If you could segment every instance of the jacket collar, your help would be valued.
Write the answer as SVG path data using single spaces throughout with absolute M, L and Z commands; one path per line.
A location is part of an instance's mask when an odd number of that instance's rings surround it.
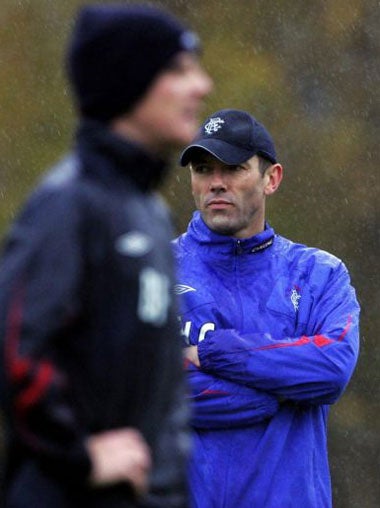
M 159 159 L 155 159 L 140 146 L 124 139 L 110 131 L 107 126 L 97 121 L 85 119 L 80 122 L 76 137 L 76 147 L 85 173 L 99 177 L 105 180 L 112 181 L 117 185 L 122 184 L 129 180 L 134 182 L 141 191 L 148 191 L 158 187 L 167 171 L 167 163 Z
M 275 234 L 273 229 L 266 222 L 264 231 L 252 237 L 243 239 L 239 239 L 228 236 L 218 234 L 209 229 L 203 220 L 199 212 L 198 210 L 194 213 L 187 232 L 188 241 L 195 242 L 202 246 L 202 251 L 207 253 L 212 252 L 212 257 L 219 256 L 223 257 L 227 255 L 259 252 L 271 246 L 273 242 Z

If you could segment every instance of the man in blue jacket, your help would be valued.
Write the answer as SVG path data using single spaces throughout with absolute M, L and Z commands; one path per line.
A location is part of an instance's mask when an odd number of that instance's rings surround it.
M 275 193 L 282 181 L 283 169 L 277 158 L 274 143 L 268 131 L 247 112 L 236 110 L 221 110 L 207 118 L 194 141 L 182 153 L 181 164 L 190 166 L 192 190 L 197 209 L 186 232 L 173 243 L 178 266 L 178 282 L 175 290 L 180 297 L 182 326 L 188 345 L 185 351 L 193 414 L 194 450 L 190 467 L 190 486 L 194 508 L 331 508 L 331 488 L 327 448 L 327 419 L 330 407 L 342 394 L 353 372 L 358 357 L 358 328 L 359 308 L 346 267 L 339 259 L 326 252 L 295 243 L 277 234 L 265 219 L 265 199 Z

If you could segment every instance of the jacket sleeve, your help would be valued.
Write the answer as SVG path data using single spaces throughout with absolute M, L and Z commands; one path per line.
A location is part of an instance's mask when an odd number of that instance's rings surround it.
M 200 429 L 216 429 L 242 427 L 262 421 L 271 417 L 277 412 L 279 404 L 276 397 L 254 388 L 250 388 L 241 384 L 206 373 L 189 363 L 187 370 L 190 392 L 189 397 L 191 412 L 191 422 L 193 427 Z
M 190 444 L 189 410 L 185 395 L 185 387 L 184 383 L 177 383 L 173 399 L 171 405 L 161 431 L 157 438 L 156 454 L 154 458 L 155 462 L 159 463 L 161 467 L 153 468 L 153 472 L 150 479 L 150 488 L 139 508 L 188 508 L 189 504 L 188 495 L 188 489 L 186 478 L 187 460 L 190 454 L 191 442 Z
M 187 362 L 186 366 L 189 389 L 189 401 L 191 409 L 191 422 L 193 427 L 197 428 L 216 429 L 242 427 L 253 424 L 273 416 L 278 411 L 278 401 L 275 395 L 228 380 L 196 368 L 191 362 Z M 200 289 L 196 292 L 192 292 L 192 287 L 177 285 L 177 294 L 183 294 L 181 319 L 182 325 L 182 332 L 184 339 L 184 346 L 195 345 L 207 334 L 209 317 L 209 293 Z M 223 322 L 223 316 L 222 311 L 216 322 Z
M 67 390 L 70 381 L 57 365 L 57 353 L 59 341 L 63 339 L 63 331 L 68 329 L 76 318 L 78 311 L 78 289 L 82 262 L 77 234 L 73 208 L 53 192 L 33 197 L 11 230 L 3 254 L 0 271 L 1 393 L 9 427 L 18 445 L 38 456 L 41 464 L 67 478 L 76 481 L 86 478 L 90 468 L 90 461 L 84 446 L 84 436 L 69 399 Z
M 198 350 L 201 367 L 205 371 L 232 381 L 274 394 L 291 401 L 320 404 L 330 404 L 335 402 L 343 392 L 353 372 L 357 359 L 359 347 L 359 307 L 345 267 L 341 262 L 329 276 L 321 291 L 315 294 L 308 321 L 309 333 L 293 337 L 275 337 L 268 333 L 241 333 L 232 329 L 217 330 L 207 333 L 205 340 L 199 343 Z

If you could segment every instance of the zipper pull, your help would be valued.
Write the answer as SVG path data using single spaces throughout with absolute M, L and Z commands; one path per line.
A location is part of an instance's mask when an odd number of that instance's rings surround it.
M 243 249 L 241 244 L 241 240 L 237 240 L 236 245 L 236 246 L 235 250 L 237 255 L 239 255 L 243 253 Z

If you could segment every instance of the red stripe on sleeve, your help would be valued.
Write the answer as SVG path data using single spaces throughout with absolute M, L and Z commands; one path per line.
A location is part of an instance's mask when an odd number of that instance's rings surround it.
M 301 346 L 307 344 L 311 342 L 310 338 L 306 336 L 302 336 L 302 337 L 295 341 L 284 342 L 280 342 L 276 344 L 273 344 L 256 348 L 254 349 L 257 350 L 263 350 L 274 349 L 290 347 L 294 347 Z
M 43 396 L 46 392 L 53 378 L 54 374 L 54 370 L 51 364 L 45 362 L 41 362 L 38 367 L 38 372 L 36 376 L 34 376 L 33 381 L 17 398 L 15 404 L 16 410 L 20 412 L 24 412 L 28 410 L 28 408 L 33 407 Z
M 303 336 L 297 340 L 293 341 L 281 342 L 280 340 L 278 344 L 273 344 L 253 349 L 258 350 L 264 350 L 281 348 L 302 346 L 312 342 L 318 347 L 323 347 L 336 341 L 340 342 L 345 338 L 352 324 L 352 316 L 348 316 L 347 324 L 342 332 L 337 339 L 332 339 L 323 335 L 316 335 L 312 337 Z
M 24 291 L 19 289 L 16 293 L 11 305 L 10 311 L 8 316 L 5 340 L 5 349 L 6 369 L 11 382 L 17 384 L 25 383 L 25 388 L 21 390 L 15 400 L 15 407 L 17 411 L 25 412 L 43 397 L 52 381 L 54 374 L 54 368 L 52 364 L 46 361 L 38 362 L 34 362 L 31 358 L 20 356 L 19 351 L 20 340 L 22 325 Z
M 348 316 L 347 324 L 340 336 L 338 337 L 338 341 L 342 341 L 345 337 L 350 329 L 352 324 L 352 315 Z

